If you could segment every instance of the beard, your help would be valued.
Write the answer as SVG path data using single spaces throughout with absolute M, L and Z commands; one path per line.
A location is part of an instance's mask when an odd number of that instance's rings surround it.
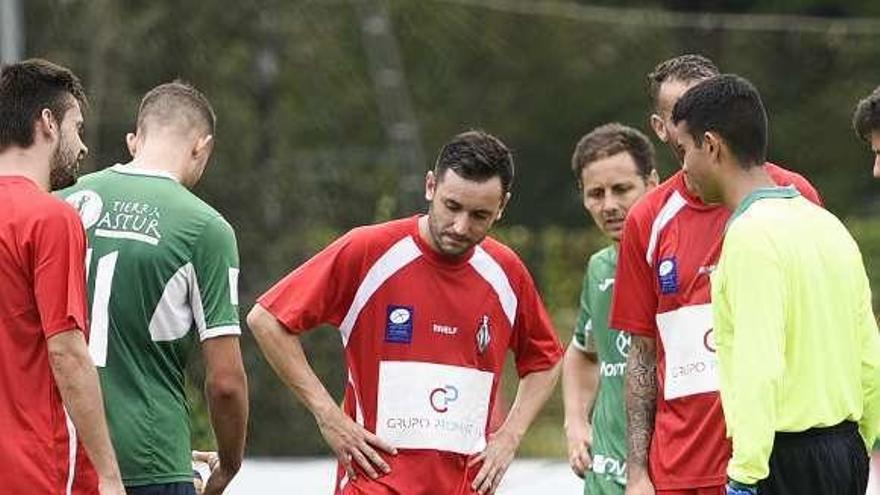
M 429 205 L 428 224 L 429 233 L 436 248 L 441 254 L 450 257 L 458 257 L 465 253 L 483 240 L 485 236 L 475 239 L 459 236 L 443 230 L 443 228 L 433 213 L 433 204 Z M 449 241 L 454 239 L 452 245 Z
M 66 188 L 75 184 L 77 180 L 79 171 L 79 156 L 70 146 L 66 146 L 60 142 L 53 156 L 50 165 L 50 190 L 54 191 Z

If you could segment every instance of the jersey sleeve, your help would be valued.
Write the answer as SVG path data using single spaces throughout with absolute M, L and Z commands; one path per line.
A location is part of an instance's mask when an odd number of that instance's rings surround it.
M 657 332 L 656 321 L 656 312 L 658 300 L 653 272 L 646 259 L 647 245 L 646 236 L 651 226 L 640 218 L 646 210 L 640 209 L 638 202 L 635 208 L 627 217 L 619 249 L 619 258 L 615 276 L 609 322 L 610 327 L 641 336 L 656 337 Z
M 522 377 L 531 373 L 550 369 L 562 358 L 563 350 L 550 318 L 531 277 L 523 266 L 521 279 L 518 284 L 519 302 L 514 323 L 514 332 L 511 346 L 515 356 L 515 361 L 518 375 Z
M 258 298 L 257 302 L 273 315 L 291 333 L 299 334 L 325 323 L 339 327 L 354 297 L 353 292 L 358 285 L 353 278 L 358 276 L 357 266 L 361 263 L 353 255 L 354 232 L 350 232 L 338 239 L 278 282 L 266 292 Z
M 720 391 L 728 432 L 733 444 L 733 452 L 728 467 L 728 477 L 743 483 L 754 483 L 767 477 L 777 421 L 776 399 L 785 366 L 785 314 L 786 309 L 785 278 L 778 254 L 760 231 L 736 229 L 735 224 L 725 237 L 720 264 L 725 265 L 719 277 L 712 282 L 719 287 L 713 304 L 715 324 L 719 330 L 716 337 L 722 384 Z
M 572 345 L 581 352 L 592 353 L 596 352 L 594 339 L 592 332 L 592 312 L 589 297 L 590 271 L 589 266 L 584 275 L 579 301 L 578 315 L 573 334 Z
M 33 224 L 30 236 L 32 258 L 34 296 L 41 321 L 44 334 L 47 338 L 59 333 L 75 329 L 80 329 L 87 334 L 88 329 L 87 314 L 87 295 L 85 281 L 85 262 L 86 240 L 81 222 L 74 210 L 66 205 L 60 203 Z
M 196 280 L 191 288 L 190 301 L 201 341 L 224 335 L 237 335 L 241 333 L 240 328 L 238 292 L 239 258 L 234 229 L 221 217 L 216 217 L 206 224 L 202 233 L 194 246 L 192 262 Z

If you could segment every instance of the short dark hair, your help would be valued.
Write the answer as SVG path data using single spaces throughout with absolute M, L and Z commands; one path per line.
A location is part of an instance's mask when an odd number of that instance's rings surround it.
M 878 86 L 871 94 L 858 102 L 855 109 L 853 117 L 853 127 L 857 135 L 866 142 L 870 141 L 872 132 L 876 131 L 880 131 L 880 86 Z
M 718 67 L 707 57 L 697 54 L 685 54 L 661 62 L 647 75 L 648 91 L 652 104 L 656 109 L 658 102 L 658 98 L 661 84 L 671 80 L 687 82 L 706 79 L 720 74 Z
M 145 124 L 147 120 L 154 119 L 162 125 L 167 125 L 177 120 L 189 127 L 202 127 L 207 134 L 215 134 L 216 116 L 210 103 L 203 93 L 187 82 L 178 79 L 169 83 L 162 84 L 150 90 L 143 98 L 140 104 L 137 120 L 137 125 L 139 129 L 145 130 Z
M 746 78 L 733 74 L 724 74 L 702 81 L 688 90 L 679 100 L 673 109 L 672 118 L 674 124 L 685 121 L 688 127 L 688 131 L 698 146 L 702 146 L 702 136 L 705 131 L 717 132 L 724 140 L 743 166 L 763 164 L 766 158 L 767 142 L 767 115 L 757 89 Z
M 482 130 L 471 130 L 459 134 L 454 137 L 440 149 L 434 168 L 435 174 L 440 181 L 447 170 L 451 169 L 462 178 L 474 181 L 482 182 L 499 176 L 504 194 L 510 191 L 514 177 L 514 165 L 512 153 L 500 139 Z
M 72 99 L 76 100 L 84 110 L 86 98 L 81 82 L 73 72 L 66 68 L 43 59 L 30 59 L 24 61 L 3 66 L 0 70 L 0 150 L 15 145 L 25 148 L 31 146 L 34 140 L 34 122 L 39 119 L 43 109 L 49 109 L 59 124 L 63 119 L 68 109 L 72 107 Z
M 636 164 L 637 172 L 643 179 L 647 179 L 655 168 L 654 149 L 649 139 L 639 130 L 615 122 L 602 125 L 594 129 L 580 139 L 575 148 L 571 161 L 571 167 L 579 187 L 582 187 L 581 179 L 582 171 L 592 162 L 625 152 L 631 156 Z

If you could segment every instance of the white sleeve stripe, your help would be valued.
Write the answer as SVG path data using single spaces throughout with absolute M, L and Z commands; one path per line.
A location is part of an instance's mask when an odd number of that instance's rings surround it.
M 477 245 L 473 256 L 470 261 L 471 266 L 490 284 L 497 295 L 512 328 L 515 322 L 518 303 L 516 295 L 511 286 L 508 278 L 502 267 L 483 249 Z
M 354 298 L 340 326 L 343 345 L 347 346 L 350 335 L 360 313 L 381 285 L 401 269 L 420 256 L 421 252 L 411 236 L 407 236 L 396 243 L 377 260 L 369 270 L 357 290 Z
M 71 495 L 73 491 L 73 486 L 76 476 L 77 450 L 78 443 L 77 432 L 66 408 L 64 408 L 66 426 L 68 434 L 68 476 L 65 489 L 65 495 Z
M 665 227 L 686 204 L 685 200 L 678 191 L 674 191 L 660 210 L 652 225 L 649 242 L 646 252 L 646 261 L 649 266 L 653 266 L 653 258 L 659 239 L 660 233 Z
M 241 330 L 239 325 L 226 325 L 206 329 L 206 330 L 200 333 L 200 341 L 204 341 L 211 338 L 230 335 L 241 335 Z

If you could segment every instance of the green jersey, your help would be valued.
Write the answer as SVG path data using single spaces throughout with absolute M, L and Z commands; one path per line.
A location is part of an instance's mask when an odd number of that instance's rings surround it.
M 192 480 L 189 411 L 185 393 L 185 366 L 197 339 L 240 334 L 237 286 L 239 268 L 237 248 L 233 229 L 218 212 L 192 194 L 170 174 L 119 165 L 82 177 L 75 186 L 60 192 L 79 212 L 89 241 L 86 263 L 91 313 L 90 353 L 98 368 L 110 432 L 125 486 L 135 486 Z
M 627 356 L 631 340 L 628 334 L 608 328 L 608 317 L 617 262 L 617 250 L 615 246 L 609 246 L 591 256 L 584 279 L 580 299 L 580 311 L 574 334 L 573 345 L 581 351 L 596 353 L 598 358 L 600 379 L 598 393 L 593 406 L 592 416 L 593 438 L 591 451 L 592 467 L 585 477 L 585 492 L 591 495 L 602 494 L 623 494 L 626 480 L 625 466 L 626 454 L 626 421 L 624 397 L 624 380 Z

